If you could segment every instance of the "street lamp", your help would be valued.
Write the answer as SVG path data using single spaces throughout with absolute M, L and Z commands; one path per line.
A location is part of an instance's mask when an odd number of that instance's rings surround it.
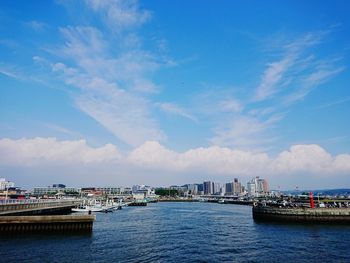
M 5 199 L 5 204 L 7 204 L 8 193 L 8 189 L 6 185 L 5 187 L 6 192 Z

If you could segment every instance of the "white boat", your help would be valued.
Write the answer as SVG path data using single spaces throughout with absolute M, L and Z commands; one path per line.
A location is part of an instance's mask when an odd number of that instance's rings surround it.
M 93 212 L 104 212 L 107 210 L 101 207 L 90 206 L 86 205 L 87 206 L 79 206 L 75 208 L 72 208 L 72 211 L 75 212 L 88 212 L 86 213 Z
M 85 202 L 77 207 L 72 209 L 73 212 L 85 212 L 89 213 L 94 212 L 112 212 L 113 210 L 113 206 L 108 203 L 106 205 L 102 205 L 102 203 L 95 200 L 93 201 L 87 202 L 87 205 Z

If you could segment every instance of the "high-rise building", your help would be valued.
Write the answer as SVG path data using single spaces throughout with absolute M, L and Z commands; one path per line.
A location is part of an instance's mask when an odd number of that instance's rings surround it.
M 226 183 L 225 186 L 225 194 L 228 195 L 233 195 L 233 183 Z
M 219 183 L 213 183 L 213 194 L 218 195 L 220 195 L 222 191 L 221 190 L 221 184 Z
M 238 178 L 234 178 L 234 181 L 229 183 L 226 183 L 225 185 L 226 195 L 232 195 L 239 196 L 242 192 L 242 186 L 240 182 L 239 183 Z
M 238 178 L 235 178 L 233 184 L 233 195 L 236 195 L 237 196 L 241 194 L 242 190 L 242 188 L 241 184 L 238 180 Z
M 188 194 L 197 195 L 198 193 L 198 185 L 196 184 L 187 184 L 186 186 L 188 193 Z
M 209 195 L 213 194 L 213 183 L 210 181 L 206 181 L 203 183 L 203 187 L 204 195 Z
M 265 179 L 262 179 L 257 176 L 247 183 L 247 187 L 248 195 L 253 196 L 261 196 L 265 195 L 269 192 L 268 183 Z

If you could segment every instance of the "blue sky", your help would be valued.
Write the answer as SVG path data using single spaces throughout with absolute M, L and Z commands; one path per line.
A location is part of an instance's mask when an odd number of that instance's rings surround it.
M 345 1 L 328 2 L 285 1 L 283 5 L 277 1 L 188 1 L 181 3 L 174 1 L 0 1 L 0 153 L 3 157 L 0 163 L 0 175 L 28 187 L 59 182 L 74 185 L 103 184 L 124 185 L 140 183 L 157 185 L 190 183 L 207 179 L 223 182 L 238 176 L 244 183 L 256 174 L 268 178 L 272 187 L 286 188 L 350 187 L 350 125 L 348 120 L 350 111 L 349 73 L 350 31 L 350 4 Z

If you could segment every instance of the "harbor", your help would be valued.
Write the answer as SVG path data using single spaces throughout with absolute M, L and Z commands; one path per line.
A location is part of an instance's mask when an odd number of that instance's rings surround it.
M 350 226 L 346 225 L 292 224 L 278 224 L 266 222 L 257 222 L 252 219 L 252 206 L 236 205 L 225 205 L 207 202 L 160 202 L 150 203 L 142 207 L 129 207 L 113 213 L 92 213 L 96 216 L 92 232 L 86 231 L 59 231 L 21 232 L 0 236 L 0 244 L 2 256 L 9 262 L 37 262 L 42 258 L 49 262 L 209 262 L 271 262 L 271 257 L 277 262 L 282 262 L 286 256 L 296 262 L 315 262 L 315 253 L 321 254 L 326 258 L 331 258 L 338 262 L 346 262 L 350 255 L 348 248 L 350 243 Z M 308 249 L 304 248 L 308 243 Z

